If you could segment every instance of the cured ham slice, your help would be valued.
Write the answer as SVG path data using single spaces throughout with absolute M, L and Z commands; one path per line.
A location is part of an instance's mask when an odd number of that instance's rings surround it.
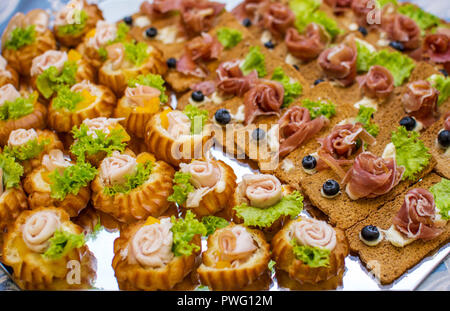
M 85 119 L 83 122 L 88 128 L 87 134 L 95 138 L 97 137 L 96 131 L 102 131 L 104 134 L 109 135 L 112 129 L 118 125 L 120 121 L 124 120 L 124 118 L 113 118 L 100 117 L 96 118 L 90 119 Z
M 328 124 L 329 120 L 323 116 L 319 116 L 319 117 L 311 121 L 309 110 L 303 107 L 293 106 L 285 112 L 278 122 L 280 130 L 280 147 L 279 154 L 282 158 L 294 150 L 304 142 L 309 139 L 321 130 L 324 126 Z
M 118 43 L 111 45 L 107 46 L 106 51 L 107 49 L 108 60 L 111 60 L 112 70 L 117 70 L 121 68 L 125 58 L 125 50 L 123 44 L 119 43 Z
M 402 98 L 403 105 L 405 112 L 413 116 L 422 123 L 424 127 L 429 127 L 432 123 L 436 121 L 437 115 L 437 103 L 439 92 L 434 88 L 432 86 L 430 82 L 425 80 L 421 80 L 408 83 L 405 91 Z
M 429 59 L 436 63 L 443 63 L 450 62 L 450 40 L 447 34 L 437 33 L 435 34 L 430 34 L 426 36 L 424 41 L 423 48 L 423 54 L 424 58 Z
M 12 131 L 9 136 L 8 142 L 8 146 L 12 147 L 16 147 L 21 146 L 27 143 L 28 142 L 38 138 L 38 137 L 37 133 L 35 129 L 27 129 L 29 130 L 23 129 L 18 129 Z
M 349 86 L 354 82 L 356 75 L 356 65 L 357 53 L 355 47 L 350 47 L 344 44 L 340 44 L 338 45 L 327 49 L 323 51 L 320 55 L 318 59 L 318 63 L 322 69 L 329 78 L 335 79 L 344 86 Z
M 450 132 L 450 113 L 447 113 L 445 117 L 445 119 L 444 126 L 445 130 L 449 130 Z
M 382 25 L 383 29 L 387 32 L 388 38 L 392 41 L 396 41 L 401 42 L 406 49 L 412 50 L 416 49 L 420 47 L 421 41 L 421 29 L 414 20 L 406 16 L 399 14 L 392 14 L 382 18 Z
M 358 24 L 359 25 L 365 27 L 370 26 L 367 21 L 368 21 L 368 17 L 369 13 L 373 11 L 375 8 L 375 2 L 372 0 L 352 0 L 351 7 L 352 10 Z M 375 25 L 377 24 L 372 24 Z
M 385 68 L 381 66 L 376 65 L 369 68 L 369 72 L 363 76 L 357 77 L 357 80 L 365 95 L 372 98 L 380 98 L 380 99 L 388 97 L 392 93 L 394 89 L 394 79 L 390 71 Z
M 183 23 L 185 27 L 186 33 L 195 35 L 200 33 L 209 31 L 213 25 L 215 17 L 223 11 L 225 4 L 220 3 L 211 1 L 201 0 L 183 0 L 181 6 L 181 15 Z
M 108 42 L 113 40 L 116 38 L 117 34 L 117 29 L 116 25 L 108 23 L 102 20 L 99 20 L 96 25 L 95 35 L 87 41 L 87 46 L 88 46 L 96 50 L 100 49 L 102 47 L 106 46 Z
M 220 255 L 220 259 L 223 261 L 228 261 L 243 260 L 247 259 L 257 250 L 257 246 L 256 246 L 252 236 L 244 227 L 240 226 L 235 226 L 230 229 L 227 228 L 222 230 L 218 238 L 218 243 Z
M 189 118 L 183 113 L 181 111 L 175 110 L 176 111 L 172 111 L 167 114 L 168 122 L 168 126 L 167 130 L 171 136 L 175 139 L 183 135 L 189 135 L 190 133 L 191 126 L 191 122 Z
M 190 89 L 193 91 L 199 91 L 206 96 L 208 96 L 215 92 L 216 88 L 216 81 L 210 80 L 212 81 L 204 81 L 190 86 Z
M 100 166 L 100 170 L 99 175 L 104 184 L 110 186 L 123 184 L 127 180 L 127 176 L 130 176 L 135 174 L 137 166 L 136 158 L 125 154 L 120 154 L 117 150 L 109 157 L 105 158 L 102 162 Z
M 264 115 L 279 115 L 280 109 L 283 102 L 284 92 L 283 86 L 278 82 L 264 79 L 260 79 L 257 84 L 246 93 L 244 99 L 244 109 L 245 117 L 244 124 L 247 125 L 251 123 L 257 116 Z
M 351 7 L 353 0 L 325 0 L 324 2 L 333 9 L 334 13 L 341 13 L 350 8 L 352 8 Z
M 369 152 L 363 152 L 356 157 L 352 167 L 347 173 L 342 182 L 344 186 L 346 183 L 346 192 L 353 201 L 361 198 L 373 198 L 387 193 L 399 183 L 403 175 L 405 168 L 397 166 L 395 158 L 384 159 Z
M 14 101 L 21 96 L 20 94 L 12 84 L 7 84 L 1 87 L 0 88 L 0 106 L 1 106 L 7 101 L 12 102 Z
M 295 14 L 291 11 L 289 7 L 280 3 L 274 2 L 269 4 L 263 14 L 262 24 L 265 29 L 269 30 L 271 34 L 277 37 L 284 37 L 287 29 L 293 26 L 295 21 Z
M 77 16 L 78 12 L 82 10 L 84 6 L 82 0 L 71 0 L 65 7 L 56 14 L 54 24 L 56 26 L 60 26 L 70 24 L 76 24 L 79 20 Z
M 296 28 L 288 28 L 285 38 L 285 43 L 290 54 L 304 61 L 308 61 L 317 58 L 322 51 L 323 51 L 330 40 L 330 38 L 326 32 L 323 27 L 315 23 L 310 23 L 307 27 L 304 34 L 299 33 Z
M 238 187 L 240 197 L 245 199 L 249 201 L 250 206 L 261 208 L 264 208 L 272 206 L 282 199 L 282 192 L 281 183 L 275 176 L 267 174 L 259 174 L 255 175 L 251 174 L 247 174 L 242 177 L 242 180 Z
M 60 73 L 63 68 L 64 63 L 68 61 L 68 56 L 66 52 L 64 52 L 53 50 L 49 50 L 41 55 L 34 58 L 32 62 L 32 66 L 30 72 L 32 76 L 36 76 L 41 74 L 42 72 L 51 67 L 55 67 Z
M 292 234 L 296 240 L 300 245 L 304 245 L 313 247 L 317 247 L 327 249 L 331 251 L 335 248 L 336 244 L 336 233 L 334 229 L 328 224 L 324 221 L 310 218 L 306 218 L 299 221 L 293 223 L 291 229 Z
M 221 94 L 228 95 L 232 95 L 242 97 L 251 88 L 255 85 L 258 80 L 258 75 L 255 70 L 244 76 L 239 66 L 241 61 L 236 60 L 234 61 L 230 61 L 220 64 L 216 71 L 218 79 L 217 88 Z
M 22 236 L 23 240 L 29 249 L 37 253 L 44 253 L 50 244 L 49 240 L 54 234 L 56 230 L 60 228 L 61 224 L 59 217 L 55 213 L 51 211 L 41 211 L 34 214 L 28 218 L 23 226 L 22 231 Z
M 433 195 L 428 190 L 421 188 L 416 188 L 411 190 L 406 194 L 402 206 L 393 220 L 393 223 L 397 230 L 404 234 L 407 238 L 429 240 L 438 236 L 443 232 L 442 225 L 436 223 L 436 207 Z
M 51 172 L 55 170 L 56 170 L 61 174 L 63 173 L 64 169 L 72 165 L 70 161 L 66 159 L 62 151 L 58 149 L 53 149 L 47 154 L 43 156 L 42 163 L 44 167 L 45 167 L 47 171 Z
M 240 21 L 244 20 L 245 18 L 249 18 L 253 24 L 259 24 L 262 20 L 263 14 L 270 2 L 269 0 L 245 0 L 232 10 L 232 14 Z
M 158 17 L 166 13 L 173 11 L 181 10 L 183 0 L 153 0 L 151 4 L 150 1 L 145 1 L 141 4 L 140 9 L 141 12 L 150 16 Z
M 221 177 L 221 171 L 219 166 L 216 162 L 208 161 L 203 161 L 195 160 L 188 164 L 182 163 L 180 166 L 182 172 L 189 173 L 191 176 L 190 182 L 197 188 L 201 188 L 203 187 L 210 188 L 215 187 L 217 183 Z
M 128 87 L 125 91 L 125 96 L 131 100 L 135 105 L 143 107 L 147 103 L 153 98 L 157 98 L 161 95 L 161 91 L 155 88 L 148 86 L 137 84 L 136 87 L 132 88 Z

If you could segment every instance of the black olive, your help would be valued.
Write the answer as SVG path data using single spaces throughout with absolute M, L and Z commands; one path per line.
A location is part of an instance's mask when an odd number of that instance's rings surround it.
M 439 132 L 438 137 L 438 142 L 442 147 L 446 148 L 450 146 L 450 131 L 448 130 L 443 130 Z
M 361 231 L 361 236 L 364 240 L 369 241 L 375 241 L 379 238 L 380 234 L 380 233 L 377 227 L 372 225 L 368 225 L 364 227 L 363 227 Z
M 245 18 L 242 22 L 242 25 L 246 27 L 250 27 L 252 24 L 251 20 L 249 18 Z
M 409 116 L 405 116 L 407 117 L 402 118 L 399 123 L 400 125 L 405 127 L 407 129 L 405 130 L 411 131 L 415 128 L 416 124 L 416 120 L 413 118 Z
M 314 85 L 319 85 L 317 84 L 321 83 L 325 81 L 322 79 L 318 79 L 314 81 Z
M 266 42 L 265 41 L 264 46 L 269 49 L 273 49 L 275 47 L 274 43 L 270 40 Z
M 315 157 L 311 155 L 306 155 L 302 160 L 302 165 L 304 169 L 306 169 L 310 170 L 315 168 L 317 164 L 317 161 Z
M 200 91 L 194 91 L 191 95 L 192 100 L 194 100 L 196 102 L 202 102 L 204 99 L 204 94 Z
M 132 25 L 133 21 L 133 20 L 132 16 L 127 16 L 123 18 L 123 21 L 128 25 Z
M 448 73 L 447 70 L 443 69 L 438 70 L 446 77 L 448 77 Z
M 405 49 L 404 45 L 402 45 L 404 44 L 398 41 L 393 41 L 389 43 L 390 46 L 395 49 L 399 51 L 404 51 Z
M 252 133 L 252 138 L 257 141 L 264 139 L 266 134 L 265 131 L 259 128 L 256 128 Z
M 147 29 L 146 32 L 145 31 L 147 37 L 152 38 L 156 37 L 158 33 L 157 29 L 155 27 L 151 27 Z
M 328 196 L 333 196 L 337 194 L 340 190 L 340 186 L 338 182 L 336 180 L 330 179 L 323 184 L 322 190 L 323 188 L 323 193 Z
M 362 26 L 360 26 L 359 25 L 358 30 L 363 36 L 367 36 L 368 32 L 366 28 Z
M 224 125 L 228 124 L 231 120 L 231 115 L 229 111 L 227 109 L 221 108 L 215 112 L 215 120 L 220 124 Z
M 175 68 L 177 63 L 177 60 L 176 59 L 172 57 L 173 58 L 168 58 L 166 62 L 168 67 L 171 68 Z

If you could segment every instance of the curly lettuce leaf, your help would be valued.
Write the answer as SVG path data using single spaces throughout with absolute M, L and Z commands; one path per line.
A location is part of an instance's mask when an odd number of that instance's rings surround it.
M 379 125 L 372 122 L 372 116 L 375 111 L 376 111 L 373 107 L 360 106 L 358 113 L 355 119 L 355 122 L 358 122 L 362 124 L 368 133 L 375 137 L 378 135 L 379 131 Z
M 295 191 L 290 194 L 283 197 L 279 202 L 272 206 L 264 209 L 249 206 L 244 203 L 238 206 L 235 206 L 234 209 L 239 217 L 243 219 L 246 226 L 253 226 L 263 228 L 269 227 L 278 219 L 282 216 L 287 216 L 296 217 L 301 211 L 303 207 L 303 196 L 297 191 Z
M 206 236 L 208 236 L 212 234 L 218 229 L 225 228 L 229 223 L 227 220 L 221 217 L 213 216 L 206 216 L 202 218 L 202 222 L 206 229 Z
M 18 187 L 20 184 L 20 180 L 24 172 L 23 167 L 18 163 L 17 163 L 15 159 L 7 154 L 3 153 L 0 153 L 0 168 L 2 171 L 2 178 L 0 178 L 0 182 L 2 182 L 6 189 Z
M 223 45 L 225 49 L 229 49 L 232 48 L 238 44 L 242 39 L 242 34 L 239 30 L 227 27 L 223 27 L 218 29 L 216 34 L 217 38 L 222 45 Z
M 0 120 L 16 120 L 24 116 L 31 114 L 34 110 L 34 105 L 36 102 L 38 97 L 37 93 L 31 93 L 28 98 L 19 97 L 13 101 L 5 101 L 0 107 Z
M 75 234 L 62 230 L 56 230 L 53 236 L 49 240 L 49 246 L 45 252 L 41 255 L 47 259 L 55 260 L 60 258 L 71 251 L 71 250 L 76 249 L 81 247 L 86 243 L 85 239 L 84 234 Z
M 125 183 L 103 188 L 106 195 L 113 196 L 120 193 L 125 194 L 129 193 L 134 189 L 142 185 L 148 180 L 153 168 L 153 162 L 149 161 L 145 163 L 139 163 L 136 169 L 136 173 L 132 175 L 127 175 Z
M 432 86 L 438 90 L 439 91 L 438 102 L 437 101 L 438 107 L 450 97 L 450 77 L 444 77 L 443 75 L 437 74 L 433 74 L 435 75 L 430 76 L 427 80 L 431 82 Z
M 38 157 L 45 147 L 47 145 L 50 143 L 50 139 L 45 139 L 39 142 L 38 139 L 33 139 L 22 145 L 18 146 L 11 147 L 9 146 L 5 146 L 4 153 L 14 158 L 19 161 L 23 161 L 31 159 Z
M 320 100 L 316 101 L 308 100 L 310 99 L 306 99 L 302 101 L 302 106 L 303 106 L 308 109 L 312 120 L 322 115 L 329 119 L 336 114 L 335 105 L 329 101 Z
M 276 262 L 274 260 L 270 260 L 268 264 L 268 268 L 273 276 L 274 273 L 275 275 L 276 270 L 275 272 L 275 268 Z
M 258 77 L 263 77 L 267 75 L 267 72 L 265 62 L 265 57 L 261 50 L 259 46 L 254 46 L 250 47 L 249 51 L 244 60 L 240 65 L 240 68 L 245 76 L 254 70 L 256 70 L 258 74 Z
M 427 12 L 416 6 L 412 4 L 407 3 L 398 7 L 398 12 L 414 20 L 417 24 L 422 30 L 426 30 L 434 26 L 438 26 L 441 22 L 439 18 L 432 14 Z
M 66 109 L 70 111 L 75 111 L 78 104 L 82 102 L 84 98 L 80 92 L 72 92 L 68 86 L 61 86 L 57 92 L 57 95 L 52 102 L 52 108 L 56 110 L 59 110 Z
M 64 85 L 71 86 L 75 84 L 76 82 L 75 76 L 77 71 L 77 66 L 76 62 L 72 61 L 68 61 L 64 63 L 63 69 L 59 72 L 56 67 L 52 66 L 47 69 L 41 74 L 37 77 L 36 84 L 38 89 L 45 98 L 48 99 Z
M 116 39 L 115 37 L 115 39 L 108 42 L 108 45 L 115 44 L 113 43 L 125 42 L 127 38 L 127 36 L 130 30 L 130 27 L 124 22 L 122 22 L 117 25 Z
M 97 173 L 97 169 L 86 162 L 80 162 L 64 169 L 63 175 L 56 170 L 49 174 L 51 193 L 51 197 L 57 200 L 64 200 L 67 195 L 70 194 L 77 195 L 81 188 L 88 186 L 88 183 L 94 179 Z
M 377 7 L 382 8 L 388 4 L 390 4 L 390 3 L 394 5 L 395 6 L 399 5 L 397 0 L 377 0 L 375 1 L 377 6 Z
M 286 75 L 281 67 L 276 67 L 272 75 L 271 80 L 279 82 L 283 85 L 284 90 L 283 107 L 287 107 L 299 97 L 302 93 L 302 85 L 298 82 L 293 80 L 288 76 Z
M 87 23 L 88 17 L 88 16 L 85 10 L 76 10 L 74 13 L 75 18 L 75 22 L 72 24 L 68 24 L 60 26 L 57 29 L 58 34 L 63 36 L 66 35 L 77 35 L 84 31 Z
M 301 261 L 307 265 L 313 268 L 322 267 L 328 267 L 329 265 L 330 250 L 323 248 L 307 246 L 308 245 L 300 245 L 294 240 L 292 240 L 291 243 L 293 247 L 293 251 L 295 258 Z
M 397 130 L 392 132 L 391 140 L 395 147 L 396 159 L 397 165 L 406 167 L 402 179 L 414 181 L 419 173 L 429 164 L 431 157 L 429 150 L 419 138 L 419 133 L 415 131 L 407 131 L 405 127 L 401 126 Z
M 194 186 L 190 183 L 191 175 L 190 173 L 186 173 L 179 171 L 175 173 L 173 181 L 173 193 L 168 197 L 168 201 L 177 203 L 177 204 L 181 205 L 186 202 L 189 193 L 193 191 L 194 191 Z
M 184 108 L 183 113 L 190 119 L 191 123 L 191 134 L 196 135 L 201 133 L 209 117 L 209 114 L 207 110 L 204 110 L 200 109 L 194 105 L 190 104 L 189 104 Z
M 204 225 L 194 217 L 196 216 L 191 212 L 193 211 L 188 210 L 184 219 L 182 218 L 176 219 L 175 215 L 171 217 L 172 226 L 171 230 L 173 234 L 173 241 L 172 250 L 175 256 L 190 256 L 192 252 L 200 250 L 199 246 L 191 242 L 195 235 L 206 235 L 206 229 Z
M 433 194 L 437 209 L 438 209 L 440 214 L 444 220 L 450 220 L 450 180 L 443 177 L 440 182 L 432 186 L 429 190 Z
M 14 29 L 11 33 L 10 38 L 5 43 L 5 48 L 7 49 L 14 50 L 18 50 L 24 46 L 30 45 L 31 44 L 35 42 L 36 38 L 36 34 L 35 25 L 30 25 L 29 27 L 23 28 L 18 27 Z
M 373 55 L 377 52 L 373 51 L 365 42 L 357 39 L 355 40 L 357 52 L 357 58 L 356 67 L 358 72 L 365 72 L 369 71 L 369 70 L 372 65 L 371 63 Z
M 133 88 L 137 86 L 138 84 L 141 85 L 152 87 L 159 90 L 161 93 L 160 97 L 160 101 L 161 103 L 165 103 L 168 101 L 168 97 L 166 93 L 166 87 L 164 86 L 165 82 L 163 78 L 160 75 L 156 74 L 149 74 L 145 75 L 140 75 L 136 78 L 131 80 L 128 82 L 128 86 Z
M 126 58 L 130 61 L 136 66 L 139 66 L 143 64 L 148 58 L 149 57 L 148 48 L 147 44 L 143 42 L 139 42 L 137 43 L 124 43 L 125 55 Z

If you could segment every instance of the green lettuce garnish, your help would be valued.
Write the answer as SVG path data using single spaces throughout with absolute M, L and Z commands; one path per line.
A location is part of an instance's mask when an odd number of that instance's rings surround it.
M 224 228 L 228 226 L 229 222 L 225 219 L 220 217 L 214 216 L 206 216 L 202 218 L 202 222 L 206 229 L 206 236 L 208 236 L 212 234 L 218 229 Z
M 132 175 L 127 175 L 125 183 L 111 186 L 104 188 L 104 193 L 110 196 L 114 196 L 119 193 L 126 194 L 130 193 L 134 189 L 135 189 L 143 184 L 148 180 L 153 168 L 153 162 L 149 161 L 137 164 L 136 173 Z
M 148 48 L 147 44 L 143 42 L 140 42 L 136 43 L 123 43 L 125 51 L 125 57 L 135 65 L 138 66 L 142 65 L 148 58 L 149 57 L 149 53 L 147 52 Z
M 160 101 L 161 103 L 165 103 L 168 101 L 168 97 L 165 92 L 166 92 L 166 87 L 164 86 L 165 82 L 164 80 L 160 75 L 156 74 L 148 74 L 146 75 L 140 75 L 136 78 L 131 80 L 128 82 L 128 86 L 134 88 L 137 84 L 152 87 L 159 90 L 161 93 L 160 97 Z
M 88 135 L 89 127 L 85 124 L 81 124 L 78 129 L 75 125 L 72 130 L 72 134 L 75 141 L 70 148 L 71 153 L 76 156 L 77 160 L 82 162 L 85 161 L 85 157 L 94 155 L 100 152 L 105 152 L 106 156 L 110 156 L 114 150 L 122 152 L 126 146 L 124 140 L 127 136 L 124 130 L 120 128 L 118 129 L 112 129 L 108 135 L 100 130 L 95 130 L 96 135 Z
M 375 111 L 376 111 L 373 107 L 360 106 L 358 113 L 355 119 L 355 122 L 359 122 L 359 123 L 363 124 L 364 128 L 370 134 L 374 137 L 378 136 L 379 130 L 379 125 L 372 122 L 372 116 Z
M 30 25 L 29 27 L 23 28 L 18 27 L 14 29 L 11 33 L 10 39 L 5 42 L 5 48 L 7 49 L 14 50 L 18 50 L 24 46 L 26 46 L 32 44 L 36 39 L 36 34 L 35 25 Z
M 402 5 L 398 7 L 398 12 L 414 20 L 421 29 L 425 30 L 438 25 L 441 23 L 440 19 L 432 14 L 427 12 L 416 6 L 412 4 L 407 4 Z
M 431 82 L 432 86 L 438 90 L 439 91 L 438 102 L 437 101 L 438 107 L 450 97 L 450 77 L 444 77 L 443 75 L 437 74 L 433 74 L 435 75 L 430 76 L 427 80 Z
M 56 67 L 52 66 L 47 69 L 41 74 L 37 77 L 36 84 L 38 89 L 45 98 L 48 99 L 64 85 L 71 86 L 75 84 L 76 82 L 75 76 L 77 71 L 77 66 L 76 62 L 72 61 L 68 61 L 64 63 L 63 69 L 59 73 Z
M 125 42 L 127 38 L 128 32 L 130 31 L 130 27 L 123 22 L 122 22 L 117 25 L 117 30 L 115 39 L 108 41 L 106 45 L 107 46 L 117 43 Z M 108 53 L 105 47 L 101 47 L 100 49 L 99 47 L 98 53 L 103 62 L 104 61 L 108 58 Z
M 287 107 L 299 97 L 302 93 L 302 86 L 299 82 L 295 81 L 291 81 L 290 77 L 286 75 L 281 67 L 276 67 L 272 75 L 271 80 L 279 82 L 283 85 L 284 90 L 284 94 L 283 103 L 282 107 Z
M 390 3 L 394 5 L 395 6 L 399 5 L 398 4 L 397 0 L 377 0 L 375 1 L 378 8 L 382 8 L 388 4 Z
M 183 113 L 190 119 L 191 123 L 191 134 L 196 135 L 196 134 L 200 134 L 209 117 L 209 114 L 207 110 L 204 110 L 200 109 L 194 105 L 190 104 L 189 104 L 184 108 Z
M 49 174 L 51 193 L 51 197 L 57 200 L 64 200 L 67 195 L 70 194 L 77 195 L 82 187 L 86 187 L 90 181 L 94 179 L 97 173 L 97 169 L 86 162 L 80 162 L 64 169 L 63 173 L 61 174 L 56 170 Z
M 15 120 L 27 115 L 31 114 L 34 110 L 34 105 L 37 99 L 37 93 L 31 93 L 28 98 L 20 97 L 17 98 L 13 101 L 5 101 L 0 107 L 0 120 L 4 121 L 7 120 Z
M 188 210 L 184 219 L 182 218 L 177 219 L 173 215 L 171 218 L 172 226 L 171 230 L 173 234 L 173 241 L 172 250 L 175 256 L 188 256 L 192 254 L 192 252 L 200 250 L 199 246 L 191 242 L 195 235 L 206 235 L 206 229 L 204 225 L 199 221 L 195 217 L 192 211 Z
M 397 165 L 406 167 L 402 179 L 404 180 L 408 179 L 414 181 L 418 173 L 420 173 L 429 163 L 432 156 L 429 152 L 429 150 L 419 138 L 419 133 L 415 131 L 407 131 L 405 127 L 401 126 L 396 131 L 392 132 L 391 140 L 395 147 L 396 159 Z
M 413 60 L 407 56 L 399 52 L 391 52 L 387 50 L 383 50 L 376 52 L 371 52 L 369 48 L 362 43 L 355 39 L 357 50 L 357 72 L 367 72 L 372 66 L 377 65 L 382 66 L 389 70 L 393 76 L 395 86 L 401 85 L 410 75 L 415 66 L 415 64 Z
M 240 65 L 240 68 L 245 76 L 254 70 L 256 70 L 260 78 L 266 76 L 267 72 L 265 64 L 265 57 L 261 50 L 259 46 L 252 46 L 254 47 L 250 47 L 249 51 L 244 60 Z
M 191 177 L 192 177 L 190 173 L 186 173 L 179 171 L 175 173 L 173 181 L 173 193 L 168 197 L 168 201 L 177 203 L 177 204 L 181 205 L 186 202 L 189 193 L 193 191 L 194 191 L 194 187 L 190 182 Z
M 75 23 L 71 24 L 62 25 L 57 28 L 57 31 L 59 35 L 77 35 L 84 31 L 88 18 L 86 11 L 82 10 L 78 10 L 73 13 L 76 17 Z
M 101 47 L 100 47 L 98 51 L 99 56 L 102 61 L 106 61 L 108 57 L 108 53 L 106 49 L 107 48 Z
M 45 147 L 47 145 L 50 143 L 50 139 L 45 139 L 40 142 L 36 139 L 33 139 L 20 146 L 13 146 L 15 147 L 5 146 L 5 147 L 3 152 L 19 161 L 23 161 L 31 159 L 38 157 Z
M 450 220 L 450 180 L 443 177 L 440 182 L 432 186 L 429 190 L 433 194 L 437 209 L 438 209 L 440 214 L 444 220 Z
M 59 88 L 57 92 L 57 96 L 54 99 L 52 103 L 52 108 L 56 110 L 59 110 L 66 109 L 70 111 L 75 111 L 76 108 L 78 104 L 82 102 L 84 99 L 80 92 L 72 92 L 70 88 L 68 86 L 64 85 Z
M 7 154 L 0 153 L 0 167 L 2 170 L 2 178 L 0 178 L 0 182 L 2 182 L 6 189 L 17 187 L 20 185 L 20 179 L 24 172 L 23 167 L 18 163 L 17 163 L 15 159 Z
M 233 207 L 239 217 L 243 219 L 246 226 L 253 226 L 263 228 L 269 227 L 278 219 L 282 216 L 287 216 L 296 217 L 301 211 L 303 207 L 303 196 L 297 191 L 295 191 L 290 194 L 283 197 L 279 202 L 272 206 L 267 208 L 258 208 L 246 205 L 246 203 Z
M 336 114 L 335 105 L 329 101 L 320 100 L 314 101 L 307 99 L 306 99 L 302 101 L 302 106 L 303 106 L 308 109 L 312 120 L 322 115 L 329 119 Z
M 227 49 L 231 48 L 237 45 L 242 39 L 242 33 L 238 30 L 226 27 L 223 27 L 217 30 L 217 38 L 222 45 Z
M 307 246 L 308 245 L 300 245 L 294 240 L 292 240 L 291 243 L 293 247 L 293 252 L 296 259 L 300 260 L 307 265 L 313 268 L 322 267 L 328 267 L 329 265 L 330 250 L 323 248 Z
M 62 230 L 56 230 L 53 236 L 49 240 L 49 246 L 47 250 L 42 254 L 45 258 L 53 260 L 61 258 L 72 250 L 82 247 L 85 243 L 85 239 L 84 234 L 75 234 Z
M 277 263 L 273 260 L 270 260 L 268 264 L 268 267 L 271 273 L 271 274 L 275 274 L 275 270 L 274 268 L 276 264 Z

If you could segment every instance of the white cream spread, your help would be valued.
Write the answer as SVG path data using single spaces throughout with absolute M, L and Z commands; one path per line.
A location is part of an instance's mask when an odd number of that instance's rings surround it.
M 291 54 L 289 52 L 286 56 L 285 61 L 288 64 L 294 66 L 294 65 L 299 66 L 302 64 L 302 61 Z
M 387 159 L 391 158 L 395 158 L 396 154 L 396 152 L 394 144 L 392 142 L 387 144 L 382 154 L 382 158 Z
M 390 242 L 393 245 L 397 247 L 403 247 L 415 241 L 415 239 L 409 239 L 404 237 L 395 227 L 396 226 L 391 225 L 391 227 L 387 230 L 382 230 L 384 234 L 386 240 Z
M 244 122 L 245 118 L 245 107 L 244 105 L 240 105 L 236 113 L 235 114 L 231 114 L 232 119 L 237 122 L 241 123 Z
M 281 164 L 281 167 L 284 172 L 288 173 L 294 169 L 295 167 L 294 163 L 291 160 L 286 158 L 286 159 L 283 160 Z
M 264 44 L 269 41 L 272 41 L 273 38 L 271 32 L 267 30 L 264 30 L 261 36 L 260 40 L 262 44 Z
M 150 20 L 147 16 L 140 16 L 136 18 L 135 17 L 133 24 L 137 27 L 143 28 L 151 25 L 151 21 Z
M 356 109 L 360 109 L 361 105 L 362 106 L 369 108 L 372 108 L 376 110 L 378 109 L 378 105 L 376 101 L 376 100 L 367 97 L 363 97 L 362 99 L 354 104 L 354 106 Z
M 178 32 L 178 26 L 176 25 L 172 25 L 170 26 L 164 27 L 160 29 L 159 30 L 156 39 L 160 41 L 165 44 L 170 44 L 179 43 L 185 41 L 184 38 L 177 38 Z

